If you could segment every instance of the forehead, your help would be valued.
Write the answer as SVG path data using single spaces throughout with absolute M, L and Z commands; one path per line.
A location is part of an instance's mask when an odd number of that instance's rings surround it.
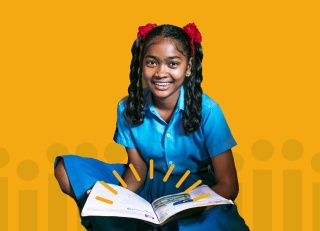
M 169 38 L 158 38 L 160 37 L 156 38 L 148 45 L 147 46 L 145 51 L 145 55 L 149 55 L 151 53 L 156 53 L 161 54 L 159 53 L 165 54 L 166 52 L 169 56 L 169 54 L 173 54 L 177 55 L 179 52 L 179 56 L 185 56 L 185 55 L 182 51 L 181 47 L 177 41 L 173 39 Z

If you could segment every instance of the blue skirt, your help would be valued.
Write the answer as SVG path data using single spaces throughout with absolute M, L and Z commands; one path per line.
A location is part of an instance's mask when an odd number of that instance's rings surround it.
M 196 215 L 172 221 L 160 227 L 156 228 L 142 221 L 134 219 L 114 217 L 82 217 L 82 224 L 87 230 L 98 231 L 130 230 L 143 231 L 154 231 L 158 230 L 165 231 L 209 231 L 213 230 L 218 231 L 247 231 L 249 229 L 239 214 L 235 205 L 221 205 L 204 212 L 200 212 Z M 116 170 L 121 176 L 126 169 L 125 165 L 121 164 L 110 164 L 91 158 L 87 158 L 74 155 L 57 156 L 55 163 L 55 167 L 59 159 L 63 159 L 70 183 L 76 196 L 79 209 L 81 211 L 87 198 L 86 191 L 92 187 L 96 181 L 102 180 L 108 183 L 118 184 L 120 183 L 111 171 Z M 191 186 L 192 184 L 201 179 L 203 183 L 212 186 L 215 184 L 215 178 L 213 174 L 208 172 L 204 172 L 195 174 L 190 174 L 178 189 L 175 186 L 182 176 L 178 175 L 171 175 L 166 182 L 163 182 L 164 174 L 154 170 L 154 179 L 147 178 L 145 184 L 136 192 L 142 197 L 151 202 L 159 197 L 175 193 L 182 192 Z

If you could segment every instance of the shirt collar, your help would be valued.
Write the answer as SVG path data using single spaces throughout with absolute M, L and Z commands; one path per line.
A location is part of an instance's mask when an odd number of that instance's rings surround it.
M 147 88 L 145 88 L 144 91 L 144 110 L 154 110 L 154 106 L 152 98 L 152 94 L 150 90 Z M 185 93 L 184 86 L 181 86 L 180 91 L 180 93 L 177 104 L 176 109 L 175 111 L 177 112 L 181 110 L 184 110 L 184 95 Z

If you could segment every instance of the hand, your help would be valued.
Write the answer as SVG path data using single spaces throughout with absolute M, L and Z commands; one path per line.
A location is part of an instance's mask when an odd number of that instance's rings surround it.
M 89 191 L 88 189 L 86 193 L 87 193 L 88 196 L 90 194 L 91 190 L 90 188 Z

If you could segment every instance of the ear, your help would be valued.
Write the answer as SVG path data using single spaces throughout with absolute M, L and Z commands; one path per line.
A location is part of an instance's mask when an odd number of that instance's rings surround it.
M 191 57 L 188 62 L 187 67 L 186 73 L 186 77 L 189 77 L 191 75 L 192 71 L 193 57 Z

